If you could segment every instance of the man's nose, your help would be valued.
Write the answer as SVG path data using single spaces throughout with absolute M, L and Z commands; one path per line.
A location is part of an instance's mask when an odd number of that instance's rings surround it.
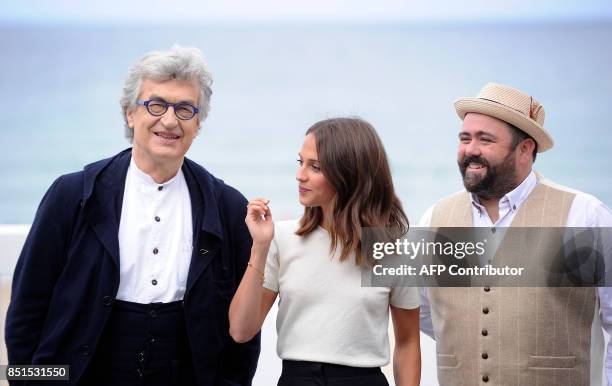
M 164 127 L 170 129 L 174 128 L 178 126 L 178 119 L 175 114 L 174 107 L 172 106 L 168 106 L 168 108 L 166 112 L 161 116 L 161 121 Z
M 465 144 L 465 151 L 466 155 L 480 155 L 481 152 L 478 144 L 476 140 L 471 140 L 469 143 Z

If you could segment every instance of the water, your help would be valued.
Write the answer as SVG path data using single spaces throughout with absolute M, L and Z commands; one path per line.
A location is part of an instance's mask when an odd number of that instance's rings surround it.
M 547 108 L 546 126 L 557 142 L 552 151 L 540 155 L 535 165 L 541 173 L 555 182 L 594 194 L 610 206 L 612 202 L 612 184 L 608 171 L 612 165 L 612 138 L 608 122 L 612 96 L 612 54 L 608 46 L 612 38 L 612 24 L 502 25 L 437 26 L 433 25 L 318 25 L 238 26 L 224 25 L 124 27 L 112 26 L 0 26 L 0 42 L 3 49 L 0 64 L 0 126 L 3 148 L 0 154 L 0 174 L 5 183 L 0 192 L 0 223 L 31 223 L 40 198 L 58 175 L 81 169 L 84 164 L 110 156 L 129 146 L 123 135 L 123 124 L 118 101 L 127 68 L 147 51 L 178 43 L 202 48 L 214 77 L 212 111 L 188 155 L 249 197 L 262 196 L 270 198 L 276 219 L 296 217 L 301 213 L 294 177 L 296 158 L 305 130 L 315 121 L 337 115 L 357 115 L 370 121 L 379 131 L 391 161 L 397 191 L 413 223 L 436 200 L 462 188 L 455 161 L 459 121 L 451 104 L 457 96 L 474 96 L 487 81 L 509 84 L 530 92 Z

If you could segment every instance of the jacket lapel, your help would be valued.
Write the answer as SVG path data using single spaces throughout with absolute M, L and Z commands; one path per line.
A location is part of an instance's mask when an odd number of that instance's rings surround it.
M 193 230 L 193 249 L 186 286 L 186 294 L 188 294 L 195 283 L 200 276 L 210 264 L 214 258 L 221 258 L 219 250 L 221 246 L 223 238 L 219 217 L 217 200 L 212 187 L 212 183 L 210 175 L 200 166 L 185 158 L 185 160 L 182 168 L 189 191 L 191 201 Z
M 131 152 L 124 152 L 114 159 L 103 169 L 92 177 L 96 180 L 95 189 L 89 189 L 89 196 L 84 198 L 84 212 L 98 239 L 112 259 L 117 269 L 119 269 L 119 246 L 118 239 L 119 223 L 121 212 L 125 182 L 127 171 L 131 157 Z M 87 186 L 84 192 L 88 192 Z M 92 185 L 94 181 L 89 181 Z

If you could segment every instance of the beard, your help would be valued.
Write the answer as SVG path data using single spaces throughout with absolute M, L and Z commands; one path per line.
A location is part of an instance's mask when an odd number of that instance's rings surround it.
M 484 157 L 471 156 L 467 156 L 458 161 L 459 168 L 461 173 L 466 190 L 484 199 L 496 199 L 500 198 L 517 187 L 516 169 L 513 157 L 515 151 L 511 151 L 498 165 L 492 166 Z M 475 163 L 487 168 L 485 174 L 467 172 L 467 169 L 470 163 Z

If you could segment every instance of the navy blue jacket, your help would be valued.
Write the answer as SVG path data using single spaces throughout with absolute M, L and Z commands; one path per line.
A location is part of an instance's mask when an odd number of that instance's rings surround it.
M 43 198 L 18 261 L 13 278 L 11 300 L 6 319 L 5 337 L 10 364 L 70 364 L 70 381 L 62 384 L 77 385 L 95 351 L 112 308 L 119 284 L 119 255 L 118 230 L 126 176 L 131 157 L 131 148 L 112 157 L 86 166 L 83 171 L 62 176 L 55 181 Z M 229 335 L 228 307 L 248 263 L 252 241 L 244 221 L 247 201 L 240 193 L 213 176 L 198 164 L 185 158 L 182 168 L 190 194 L 193 220 L 193 251 L 183 303 L 188 335 L 199 385 L 251 385 L 260 350 L 259 335 L 246 344 L 236 344 Z

